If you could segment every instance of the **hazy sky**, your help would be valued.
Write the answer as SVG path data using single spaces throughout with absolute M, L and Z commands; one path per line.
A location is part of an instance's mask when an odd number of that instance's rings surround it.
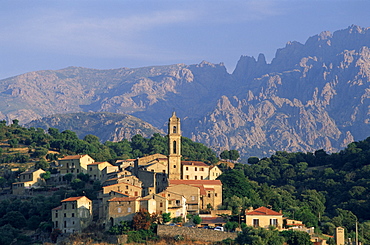
M 223 62 L 231 73 L 241 55 L 245 55 L 257 57 L 259 53 L 264 53 L 269 63 L 273 57 L 277 49 L 285 46 L 287 41 L 297 41 L 304 43 L 308 37 L 318 34 L 323 31 L 333 31 L 344 29 L 353 24 L 363 27 L 370 27 L 370 0 L 257 0 L 253 1 L 245 0 L 145 0 L 31 0 L 0 0 L 0 79 L 36 70 L 60 69 L 70 66 L 78 66 L 101 69 L 127 67 L 131 68 L 156 65 L 168 65 L 177 63 L 196 64 L 204 60 L 214 63 Z

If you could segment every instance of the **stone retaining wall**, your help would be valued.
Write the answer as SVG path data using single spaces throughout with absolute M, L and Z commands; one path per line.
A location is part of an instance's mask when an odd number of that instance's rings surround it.
M 209 242 L 214 242 L 221 241 L 228 238 L 234 239 L 237 237 L 237 233 L 210 230 L 201 228 L 179 227 L 170 226 L 164 225 L 158 225 L 157 230 L 157 235 L 160 237 L 174 237 L 178 235 L 180 235 L 189 240 L 193 240 Z

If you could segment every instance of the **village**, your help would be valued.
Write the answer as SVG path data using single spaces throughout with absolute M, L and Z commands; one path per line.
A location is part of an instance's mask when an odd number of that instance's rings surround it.
M 202 221 L 195 226 L 189 226 L 211 229 L 215 232 L 229 233 L 223 228 L 228 220 L 223 217 L 232 215 L 231 210 L 222 210 L 222 195 L 223 189 L 222 182 L 217 178 L 223 173 L 217 165 L 209 165 L 200 161 L 182 161 L 181 150 L 181 126 L 180 119 L 173 113 L 168 122 L 168 141 L 169 155 L 155 154 L 135 159 L 118 160 L 113 164 L 106 162 L 96 162 L 90 155 L 69 155 L 57 160 L 58 173 L 54 175 L 48 180 L 56 186 L 66 185 L 65 175 L 73 176 L 72 180 L 82 173 L 88 176 L 91 182 L 100 181 L 102 188 L 97 194 L 97 200 L 91 200 L 85 196 L 78 196 L 66 198 L 56 207 L 51 210 L 52 216 L 53 230 L 60 230 L 62 236 L 83 232 L 84 229 L 94 223 L 103 229 L 108 230 L 122 221 L 131 221 L 136 213 L 143 209 L 147 210 L 151 214 L 161 214 L 169 213 L 171 218 L 182 222 L 171 224 L 171 229 L 178 229 L 185 224 L 191 224 L 191 217 L 198 214 Z M 234 231 L 241 231 L 241 223 L 251 227 L 268 229 L 273 226 L 280 231 L 285 230 L 297 230 L 307 232 L 315 244 L 327 244 L 325 239 L 316 235 L 313 227 L 307 227 L 300 221 L 285 217 L 282 210 L 278 212 L 262 206 L 255 209 L 251 207 L 242 211 L 242 217 L 239 216 L 239 227 Z M 46 172 L 41 169 L 30 169 L 20 174 L 18 182 L 12 184 L 12 194 L 18 196 L 32 194 L 32 190 L 44 185 L 45 180 L 41 176 Z M 335 233 L 336 244 L 345 244 L 343 228 L 337 227 Z M 230 237 L 236 237 L 234 232 Z

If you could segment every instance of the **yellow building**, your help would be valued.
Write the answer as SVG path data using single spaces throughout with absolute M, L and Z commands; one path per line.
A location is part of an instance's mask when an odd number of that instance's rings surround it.
M 272 210 L 265 207 L 261 207 L 256 209 L 250 208 L 250 209 L 246 211 L 245 217 L 245 221 L 247 226 L 266 228 L 269 228 L 270 226 L 274 226 L 280 230 L 282 229 L 283 221 L 283 214 Z
M 83 195 L 79 197 L 71 197 L 61 201 L 62 205 L 56 208 L 52 209 L 52 220 L 54 229 L 60 229 L 64 233 L 69 233 L 80 232 L 90 224 L 92 220 L 92 201 Z
M 45 183 L 44 179 L 41 176 L 41 174 L 46 173 L 44 170 L 40 169 L 36 170 L 32 170 L 26 171 L 20 174 L 19 177 L 19 182 L 16 182 L 12 184 L 12 193 L 15 195 L 22 195 L 24 194 L 33 187 L 41 186 Z
M 181 162 L 182 168 L 182 179 L 187 180 L 204 180 L 209 179 L 209 168 L 211 167 L 203 162 L 197 161 L 183 161 Z
M 63 158 L 58 159 L 58 164 L 60 167 L 60 173 L 63 175 L 69 173 L 75 174 L 76 175 L 80 173 L 84 173 L 84 174 L 88 173 L 87 165 L 95 162 L 93 158 L 86 154 L 87 155 L 77 155 L 67 156 Z
M 97 180 L 101 181 L 103 176 L 103 169 L 110 167 L 114 167 L 114 166 L 110 164 L 111 163 L 104 161 L 106 162 L 97 162 L 91 163 L 87 165 L 87 172 L 89 175 L 91 180 Z M 116 169 L 114 168 L 111 170 Z
M 209 178 L 207 179 L 211 180 L 214 180 L 223 173 L 219 168 L 218 166 L 211 166 L 209 172 Z

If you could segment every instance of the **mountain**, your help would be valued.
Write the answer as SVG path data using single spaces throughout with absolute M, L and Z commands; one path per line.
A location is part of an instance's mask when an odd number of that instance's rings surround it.
M 204 61 L 199 64 L 191 65 L 180 64 L 132 69 L 126 68 L 106 70 L 100 70 L 76 67 L 69 67 L 61 70 L 32 72 L 6 79 L 0 81 L 0 119 L 10 120 L 17 118 L 23 124 L 32 120 L 55 114 L 78 112 L 109 112 L 130 114 L 166 131 L 167 120 L 173 110 L 182 118 L 183 135 L 212 147 L 218 151 L 226 149 L 236 149 L 245 157 L 252 156 L 266 156 L 278 150 L 293 151 L 313 151 L 321 148 L 330 152 L 336 151 L 354 140 L 362 140 L 368 136 L 370 119 L 369 89 L 370 61 L 370 29 L 352 25 L 346 29 L 333 32 L 323 32 L 310 38 L 303 44 L 294 41 L 287 43 L 285 47 L 277 50 L 275 58 L 270 63 L 266 62 L 264 55 L 260 54 L 258 58 L 242 56 L 232 74 L 228 73 L 223 64 L 214 64 Z
M 76 132 L 77 136 L 82 139 L 88 134 L 92 134 L 98 136 L 103 143 L 106 141 L 119 141 L 123 139 L 131 139 L 134 135 L 139 134 L 147 138 L 151 137 L 155 133 L 164 134 L 164 132 L 143 121 L 142 120 L 130 115 L 105 112 L 80 112 L 78 113 L 71 113 L 51 115 L 43 118 L 35 120 L 25 125 L 27 127 L 40 127 L 46 130 L 51 127 L 59 129 L 60 131 L 69 130 Z

